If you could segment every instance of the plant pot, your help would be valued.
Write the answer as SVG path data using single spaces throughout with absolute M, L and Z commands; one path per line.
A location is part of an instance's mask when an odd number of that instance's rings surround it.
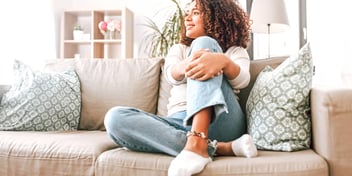
M 82 40 L 83 38 L 83 31 L 81 30 L 73 30 L 73 39 L 76 40 Z

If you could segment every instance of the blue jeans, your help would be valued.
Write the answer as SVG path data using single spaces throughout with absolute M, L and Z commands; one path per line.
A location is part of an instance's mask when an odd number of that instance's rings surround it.
M 154 114 L 148 113 L 138 109 L 130 107 L 114 107 L 107 112 L 104 123 L 108 134 L 116 143 L 131 150 L 143 152 L 159 153 L 163 153 L 175 156 L 183 149 L 186 143 L 186 134 L 191 128 L 192 116 L 205 107 L 214 106 L 215 114 L 216 115 L 209 128 L 208 138 L 211 140 L 216 140 L 220 142 L 224 142 L 231 141 L 243 135 L 246 131 L 246 120 L 244 114 L 241 109 L 237 99 L 229 83 L 223 75 L 219 75 L 206 81 L 200 81 L 187 79 L 187 111 L 181 111 L 173 114 L 167 117 L 160 117 Z M 209 37 L 199 37 L 193 41 L 190 52 L 203 48 L 209 48 L 211 52 L 222 52 L 217 42 L 213 39 Z M 210 157 L 214 154 L 216 149 L 210 145 L 208 150 Z

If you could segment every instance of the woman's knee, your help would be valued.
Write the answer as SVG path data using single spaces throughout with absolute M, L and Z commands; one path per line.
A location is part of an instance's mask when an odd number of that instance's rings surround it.
M 104 120 L 104 124 L 107 131 L 109 131 L 113 129 L 120 129 L 121 126 L 124 126 L 123 122 L 125 122 L 124 118 L 128 116 L 127 115 L 131 110 L 131 108 L 125 107 L 117 106 L 108 110 L 108 111 L 105 116 Z
M 196 50 L 201 49 L 210 49 L 211 52 L 222 52 L 221 48 L 216 40 L 211 37 L 207 36 L 202 36 L 193 40 L 191 47 Z

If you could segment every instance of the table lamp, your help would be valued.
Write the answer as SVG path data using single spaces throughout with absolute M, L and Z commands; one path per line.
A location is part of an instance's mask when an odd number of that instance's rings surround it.
M 250 16 L 250 18 L 252 21 L 252 32 L 255 33 L 264 33 L 268 34 L 268 56 L 270 59 L 270 34 L 273 33 L 283 32 L 288 30 L 289 28 L 289 24 L 285 5 L 284 0 L 254 0 L 252 4 Z

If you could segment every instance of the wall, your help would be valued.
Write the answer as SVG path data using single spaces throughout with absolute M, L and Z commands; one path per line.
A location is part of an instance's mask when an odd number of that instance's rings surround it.
M 345 87 L 352 88 L 352 57 L 351 53 L 352 49 L 352 27 L 350 18 L 352 14 L 349 4 L 349 1 L 340 0 L 334 1 L 324 0 L 320 0 L 317 4 L 316 1 L 307 1 L 307 17 L 308 40 L 311 44 L 312 54 L 314 61 L 316 74 L 314 80 L 316 84 L 320 85 L 338 87 Z
M 53 0 L 53 7 L 55 15 L 56 33 L 56 40 L 57 56 L 59 56 L 60 28 L 60 19 L 62 11 L 66 9 L 97 9 L 112 8 L 121 6 L 125 6 L 134 12 L 134 24 L 134 57 L 147 57 L 145 53 L 139 51 L 139 44 L 142 42 L 143 36 L 147 31 L 148 29 L 142 25 L 146 17 L 151 18 L 158 23 L 156 24 L 160 25 L 164 20 L 165 15 L 162 14 L 166 12 L 165 9 L 174 7 L 171 0 L 152 0 L 147 1 L 135 0 Z
M 145 17 L 151 18 L 155 21 L 157 21 L 159 25 L 164 21 L 166 10 L 174 6 L 171 0 L 150 0 L 146 1 L 136 0 L 36 0 L 32 1 L 22 0 L 13 0 L 9 1 L 0 1 L 0 20 L 2 24 L 0 30 L 0 46 L 4 46 L 0 53 L 0 84 L 11 84 L 12 80 L 12 65 L 14 59 L 21 60 L 34 69 L 40 69 L 45 61 L 44 60 L 58 58 L 60 51 L 60 30 L 61 16 L 64 9 L 99 9 L 119 7 L 121 5 L 125 6 L 134 12 L 134 57 L 147 57 L 145 53 L 140 53 L 138 47 L 148 29 L 140 25 L 144 22 Z M 188 0 L 180 0 L 180 2 Z
M 28 64 L 34 69 L 39 68 L 45 59 L 56 57 L 55 52 L 55 32 L 54 28 L 55 22 L 53 21 L 54 15 L 52 12 L 50 0 L 37 0 L 33 1 L 19 0 L 13 0 L 9 1 L 0 1 L 0 19 L 1 23 L 0 34 L 0 46 L 2 47 L 0 50 L 0 84 L 9 84 L 12 80 L 12 67 L 14 58 L 22 61 Z M 33 5 L 35 1 L 36 5 Z

